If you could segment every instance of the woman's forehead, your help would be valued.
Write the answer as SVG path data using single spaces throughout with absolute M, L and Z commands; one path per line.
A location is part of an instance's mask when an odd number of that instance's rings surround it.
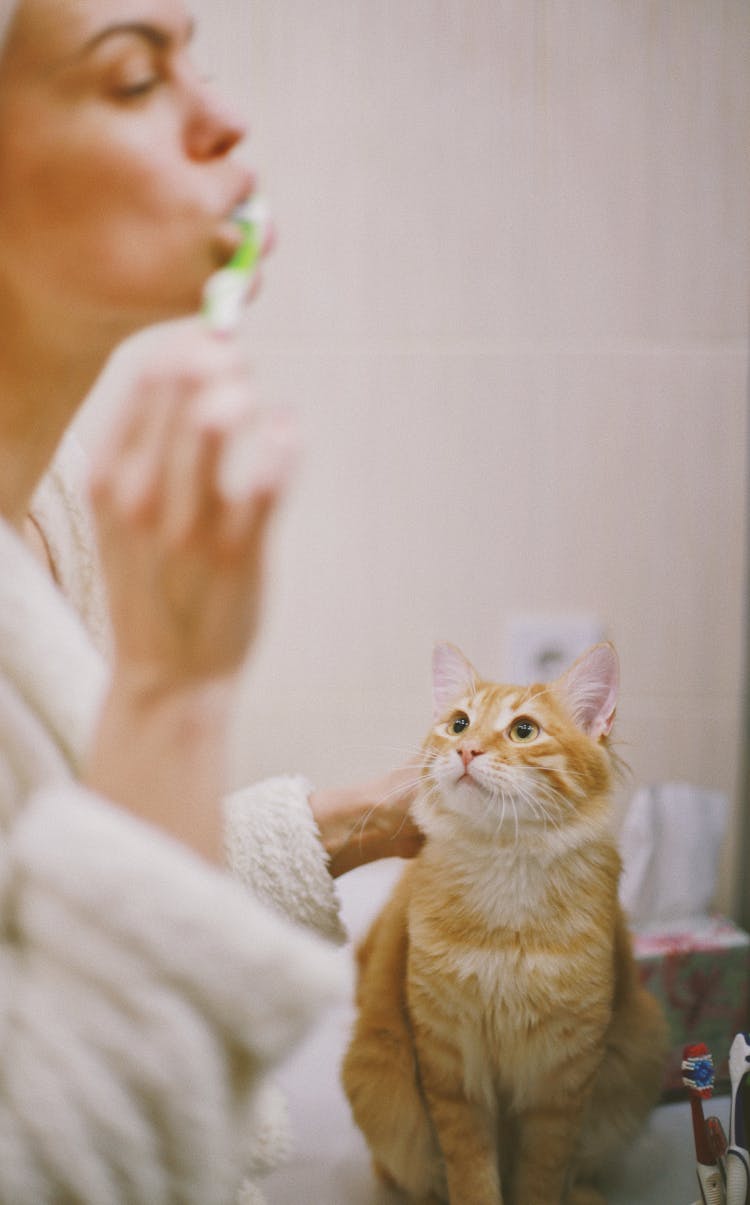
M 109 27 L 143 25 L 169 29 L 183 27 L 188 17 L 188 9 L 183 0 L 17 0 L 15 6 L 6 0 L 0 0 L 0 26 L 5 9 L 15 7 L 16 11 L 13 27 L 13 44 L 37 55 L 52 56 L 76 53 Z

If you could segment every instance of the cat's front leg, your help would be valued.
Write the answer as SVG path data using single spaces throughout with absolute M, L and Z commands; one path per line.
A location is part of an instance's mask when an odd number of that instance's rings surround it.
M 552 1101 L 528 1110 L 520 1115 L 512 1200 L 515 1205 L 559 1205 L 566 1200 L 565 1194 L 574 1151 L 579 1137 L 584 1109 L 573 1098 L 559 1103 Z
M 442 1155 L 449 1203 L 453 1205 L 504 1205 L 498 1169 L 495 1113 L 487 1106 L 467 1100 L 464 1090 L 463 1064 L 459 1052 L 427 1026 L 415 1026 L 415 1037 L 421 1085 Z

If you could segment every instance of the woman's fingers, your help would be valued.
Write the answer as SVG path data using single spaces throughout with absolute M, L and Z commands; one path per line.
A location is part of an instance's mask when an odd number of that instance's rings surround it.
M 299 456 L 299 437 L 297 425 L 287 416 L 262 412 L 237 425 L 225 447 L 225 454 L 220 467 L 218 485 L 223 503 L 219 536 L 220 546 L 227 551 L 248 547 L 262 537 L 267 521 L 285 490 Z
M 296 440 L 294 424 L 257 408 L 249 375 L 228 343 L 208 338 L 201 329 L 194 339 L 168 340 L 131 387 L 130 397 L 98 459 L 92 493 L 98 521 L 119 657 L 163 668 L 172 678 L 218 674 L 240 666 L 256 627 L 263 586 L 263 550 L 268 521 L 286 485 L 295 458 Z
M 209 384 L 189 407 L 178 425 L 171 445 L 165 452 L 162 463 L 164 496 L 164 520 L 165 538 L 177 547 L 201 540 L 218 538 L 222 507 L 224 502 L 220 485 L 222 466 L 237 429 L 254 423 L 257 411 L 247 386 L 222 379 Z
M 201 324 L 191 321 L 163 333 L 148 347 L 149 357 L 145 363 L 133 369 L 121 386 L 123 399 L 100 449 L 92 480 L 94 494 L 115 484 L 121 505 L 127 510 L 148 510 L 158 505 L 162 466 L 173 440 L 185 421 L 185 411 L 219 382 L 247 385 L 250 379 L 247 365 L 233 342 L 219 341 L 212 337 Z
M 217 557 L 244 551 L 257 536 L 285 488 L 296 460 L 298 442 L 296 425 L 290 419 L 259 410 L 247 389 L 225 383 L 208 390 L 190 415 L 180 425 L 168 454 L 165 476 L 165 537 L 177 546 L 203 541 L 213 543 Z

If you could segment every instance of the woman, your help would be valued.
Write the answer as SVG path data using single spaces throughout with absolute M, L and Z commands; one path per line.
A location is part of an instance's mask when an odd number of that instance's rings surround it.
M 11 1202 L 229 1202 L 243 1179 L 274 1158 L 284 1132 L 262 1078 L 341 987 L 339 967 L 319 935 L 342 937 L 331 877 L 374 857 L 414 854 L 420 838 L 407 819 L 409 771 L 367 788 L 317 793 L 294 777 L 257 785 L 222 802 L 224 742 L 238 674 L 258 621 L 264 540 L 293 458 L 293 435 L 279 418 L 255 410 L 239 350 L 190 320 L 155 335 L 97 460 L 91 494 L 109 609 L 105 612 L 78 451 L 64 432 L 114 346 L 141 326 L 197 310 L 205 278 L 230 257 L 238 239 L 231 212 L 254 188 L 253 176 L 233 155 L 244 129 L 207 91 L 189 59 L 190 21 L 180 0 L 0 0 L 0 618 L 0 838 L 2 1087 L 0 1091 L 0 1200 Z M 225 452 L 251 440 L 257 468 L 232 492 L 222 478 Z M 250 892 L 222 870 L 225 855 Z

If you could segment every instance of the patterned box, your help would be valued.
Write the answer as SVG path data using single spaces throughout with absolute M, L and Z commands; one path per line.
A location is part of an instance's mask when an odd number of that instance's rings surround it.
M 672 1099 L 685 1095 L 681 1071 L 682 1052 L 685 1045 L 704 1042 L 712 1053 L 716 1070 L 716 1092 L 729 1091 L 728 1054 L 731 1041 L 737 1032 L 750 1029 L 750 936 L 726 918 L 715 916 L 633 935 L 634 948 L 643 983 L 663 1005 L 670 1027 L 671 1049 L 664 1087 L 664 1097 Z

